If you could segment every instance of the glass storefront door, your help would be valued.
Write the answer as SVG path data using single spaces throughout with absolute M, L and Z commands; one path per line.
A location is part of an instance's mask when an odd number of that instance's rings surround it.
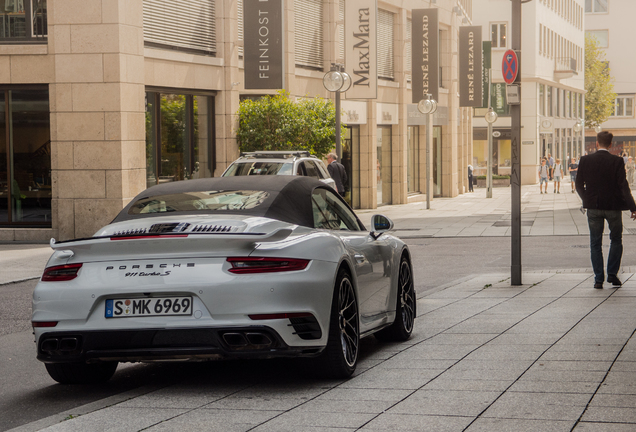
M 360 142 L 360 130 L 359 126 L 347 126 L 345 135 L 342 138 L 342 157 L 341 162 L 344 166 L 348 177 L 348 185 L 345 185 L 345 200 L 354 208 L 360 208 L 360 196 L 359 192 L 360 186 L 360 160 L 359 156 Z
M 213 128 L 213 100 L 212 96 L 153 92 L 146 92 L 146 138 L 147 186 L 161 183 L 189 179 L 211 177 L 214 169 Z
M 435 126 L 433 129 L 433 144 L 432 142 L 433 150 L 433 196 L 441 196 L 442 192 L 442 130 L 440 126 Z
M 14 87 L 0 91 L 0 225 L 41 226 L 46 227 L 51 226 L 51 150 L 49 101 L 48 86 Z
M 392 161 L 391 157 L 392 141 L 392 130 L 391 126 L 378 126 L 377 133 L 377 201 L 378 205 L 383 204 L 390 204 L 392 200 L 391 189 L 392 186 L 391 179 L 392 172 L 391 167 Z
M 419 157 L 419 126 L 411 126 L 407 128 L 408 147 L 407 152 L 407 188 L 409 193 L 415 193 L 420 192 L 420 179 L 419 168 L 420 164 Z

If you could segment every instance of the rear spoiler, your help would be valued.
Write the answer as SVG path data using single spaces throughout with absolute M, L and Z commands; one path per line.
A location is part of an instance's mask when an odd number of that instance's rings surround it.
M 233 233 L 163 233 L 159 234 L 153 233 L 135 234 L 131 235 L 127 234 L 107 236 L 100 236 L 85 238 L 81 238 L 63 241 L 57 241 L 52 237 L 49 244 L 53 250 L 63 249 L 69 246 L 80 246 L 99 243 L 103 241 L 122 240 L 146 240 L 178 238 L 203 239 L 214 237 L 228 241 L 235 240 L 239 242 L 256 243 L 275 242 L 283 240 L 291 234 L 292 230 L 288 228 L 281 228 L 270 233 L 253 233 L 249 232 Z
M 270 233 L 174 233 L 104 236 L 56 242 L 53 238 L 50 243 L 51 247 L 55 252 L 55 257 L 60 260 L 67 260 L 72 258 L 73 262 L 84 262 L 131 259 L 156 259 L 168 256 L 172 258 L 225 256 L 231 255 L 248 256 L 260 243 L 275 242 L 285 240 L 293 231 L 288 228 L 282 228 Z

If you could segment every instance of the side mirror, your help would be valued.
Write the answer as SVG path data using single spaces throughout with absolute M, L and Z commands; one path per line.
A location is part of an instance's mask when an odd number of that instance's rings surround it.
M 371 235 L 376 239 L 380 237 L 383 233 L 392 230 L 394 227 L 394 223 L 387 217 L 383 215 L 377 214 L 373 215 L 371 220 L 372 230 Z

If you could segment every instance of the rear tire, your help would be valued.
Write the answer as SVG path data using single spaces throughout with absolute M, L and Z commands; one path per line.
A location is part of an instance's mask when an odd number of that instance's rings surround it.
M 89 364 L 85 363 L 46 363 L 45 366 L 51 378 L 61 384 L 96 384 L 108 381 L 114 374 L 118 366 L 118 362 L 104 362 L 100 363 Z
M 340 269 L 336 281 L 332 302 L 327 346 L 319 358 L 324 375 L 333 378 L 340 379 L 350 377 L 356 369 L 359 346 L 359 323 L 358 306 L 354 287 L 349 273 L 344 269 Z
M 416 303 L 414 286 L 412 276 L 412 272 L 410 264 L 406 256 L 403 256 L 401 260 L 398 278 L 398 288 L 396 308 L 396 315 L 394 323 L 390 326 L 375 333 L 375 337 L 381 341 L 404 341 L 409 339 L 413 330 L 416 313 Z

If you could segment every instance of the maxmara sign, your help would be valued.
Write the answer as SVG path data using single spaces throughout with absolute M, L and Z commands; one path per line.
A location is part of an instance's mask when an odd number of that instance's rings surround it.
M 352 77 L 352 85 L 345 95 L 348 99 L 375 99 L 377 95 L 377 5 L 376 0 L 346 0 L 345 5 L 345 56 L 346 72 Z

